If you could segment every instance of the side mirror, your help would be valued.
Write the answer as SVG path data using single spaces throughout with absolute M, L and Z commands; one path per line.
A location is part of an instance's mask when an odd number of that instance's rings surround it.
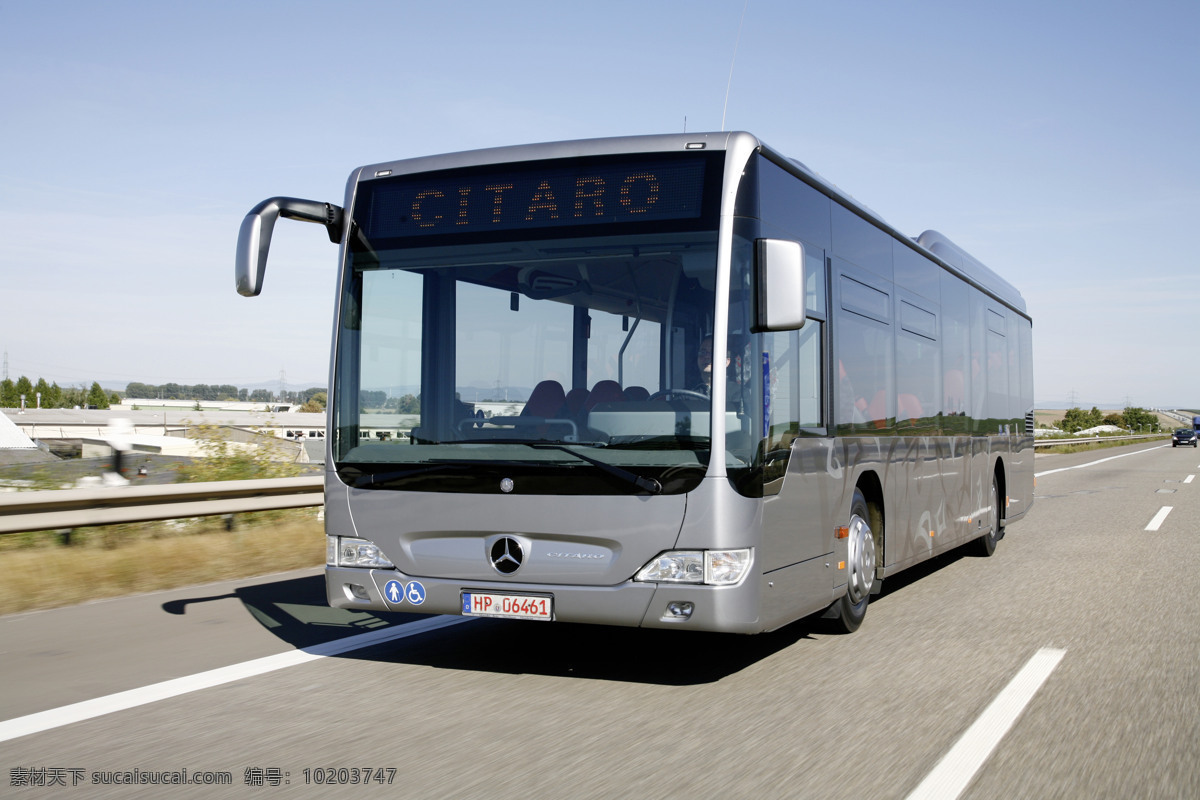
M 235 280 L 237 291 L 247 297 L 257 296 L 261 291 L 272 232 L 276 220 L 281 216 L 325 225 L 331 241 L 338 244 L 342 238 L 344 214 L 342 208 L 327 203 L 284 197 L 275 197 L 261 202 L 250 211 L 243 220 L 238 237 L 235 266 Z
M 803 246 L 799 242 L 776 239 L 760 239 L 756 241 L 757 287 L 756 331 L 787 331 L 801 328 L 806 321 L 805 302 L 805 278 Z

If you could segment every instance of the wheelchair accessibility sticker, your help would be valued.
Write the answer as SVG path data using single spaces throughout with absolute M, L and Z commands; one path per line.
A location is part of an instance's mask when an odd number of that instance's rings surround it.
M 414 581 L 410 581 L 405 588 L 405 596 L 410 603 L 414 605 L 420 605 L 425 601 L 426 595 L 426 590 L 420 582 Z

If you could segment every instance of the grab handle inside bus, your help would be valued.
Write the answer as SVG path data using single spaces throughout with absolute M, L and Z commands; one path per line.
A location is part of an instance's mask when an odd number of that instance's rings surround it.
M 806 318 L 804 254 L 803 247 L 799 242 L 779 239 L 760 239 L 756 241 L 757 257 L 757 307 L 755 331 L 784 331 L 798 329 L 803 326 Z
M 239 233 L 236 255 L 235 272 L 236 287 L 239 294 L 249 297 L 257 296 L 261 291 L 272 232 L 276 219 L 281 216 L 325 225 L 331 242 L 339 243 L 342 237 L 344 214 L 342 208 L 328 203 L 285 197 L 274 197 L 259 203 L 244 217 Z

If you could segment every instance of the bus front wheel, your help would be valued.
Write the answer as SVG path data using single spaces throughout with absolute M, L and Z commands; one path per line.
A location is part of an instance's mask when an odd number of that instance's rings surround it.
M 852 499 L 848 529 L 847 558 L 847 593 L 833 604 L 826 616 L 831 619 L 834 630 L 843 633 L 852 633 L 859 628 L 864 618 L 875 578 L 876 554 L 875 538 L 869 523 L 871 517 L 865 497 L 861 491 L 856 488 Z

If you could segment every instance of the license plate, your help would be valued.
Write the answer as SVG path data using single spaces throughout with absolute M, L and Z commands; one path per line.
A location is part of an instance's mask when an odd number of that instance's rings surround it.
M 462 615 L 467 616 L 474 616 L 544 620 L 548 621 L 553 619 L 553 598 L 549 596 L 540 596 L 491 593 L 490 592 L 462 592 Z

